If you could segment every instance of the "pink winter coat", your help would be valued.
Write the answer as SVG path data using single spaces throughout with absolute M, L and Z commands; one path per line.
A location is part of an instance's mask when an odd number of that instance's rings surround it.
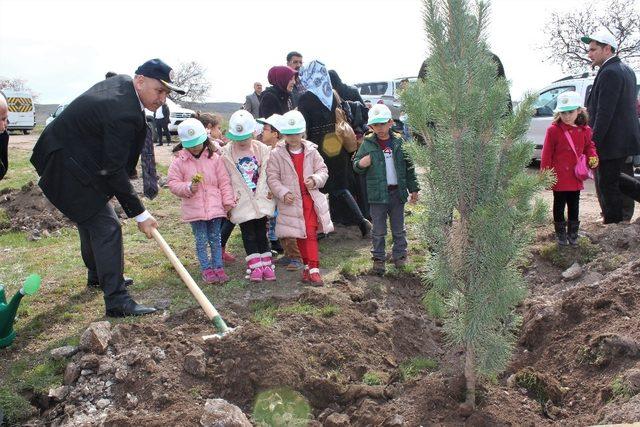
M 567 130 L 571 136 L 578 154 L 584 154 L 588 157 L 597 157 L 595 145 L 591 139 L 592 133 L 591 128 L 585 125 L 576 127 L 567 125 L 563 123 L 553 123 L 547 130 L 541 157 L 540 170 L 553 169 L 557 179 L 556 184 L 551 188 L 555 191 L 579 191 L 584 189 L 583 181 L 578 180 L 575 176 L 574 169 L 577 162 L 577 158 L 566 137 L 563 132 Z
M 307 237 L 303 212 L 302 197 L 298 177 L 293 162 L 284 142 L 280 140 L 272 150 L 267 172 L 267 181 L 277 203 L 278 213 L 275 231 L 277 237 L 299 238 L 303 239 Z M 329 233 L 334 230 L 330 215 L 328 202 L 326 196 L 319 191 L 325 184 L 328 178 L 328 170 L 320 154 L 313 143 L 303 140 L 304 151 L 303 178 L 312 177 L 317 187 L 309 191 L 314 203 L 314 207 L 318 218 L 319 232 Z M 284 203 L 283 198 L 289 192 L 293 193 L 295 197 L 294 203 L 290 205 Z
M 214 154 L 209 158 L 206 149 L 198 159 L 188 151 L 184 149 L 179 152 L 170 165 L 167 184 L 171 192 L 181 198 L 182 218 L 185 222 L 227 217 L 224 205 L 235 206 L 234 195 L 230 178 L 220 155 Z M 196 173 L 200 173 L 204 176 L 194 194 L 189 189 L 192 178 Z

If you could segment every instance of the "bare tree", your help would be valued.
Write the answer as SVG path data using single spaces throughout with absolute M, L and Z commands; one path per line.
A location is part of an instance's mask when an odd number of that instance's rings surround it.
M 0 90 L 9 89 L 20 92 L 26 92 L 30 93 L 35 103 L 39 95 L 39 94 L 34 91 L 27 86 L 27 80 L 23 79 L 15 78 L 10 78 L 0 77 Z
M 202 65 L 195 61 L 181 63 L 174 71 L 175 75 L 173 82 L 187 91 L 184 95 L 172 92 L 169 97 L 174 101 L 201 102 L 206 98 L 210 90 L 211 86 L 205 76 L 206 68 Z
M 579 40 L 582 36 L 589 35 L 602 28 L 608 30 L 614 37 L 618 43 L 617 55 L 631 64 L 640 64 L 640 16 L 637 0 L 601 0 L 584 4 L 580 9 L 566 14 L 553 12 L 545 27 L 546 41 L 542 48 L 546 53 L 548 60 L 561 66 L 564 71 L 571 72 L 585 71 L 591 62 L 587 57 L 588 45 Z

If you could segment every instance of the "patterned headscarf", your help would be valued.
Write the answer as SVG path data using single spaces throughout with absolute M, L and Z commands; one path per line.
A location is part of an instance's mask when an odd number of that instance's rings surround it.
M 332 87 L 329 74 L 324 64 L 320 61 L 314 60 L 302 67 L 299 71 L 300 80 L 306 90 L 312 92 L 330 111 L 333 103 L 333 96 Z

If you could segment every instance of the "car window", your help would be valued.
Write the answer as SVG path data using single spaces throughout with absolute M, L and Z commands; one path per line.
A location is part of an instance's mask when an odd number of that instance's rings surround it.
M 372 83 L 364 83 L 355 85 L 360 89 L 360 95 L 382 95 L 386 93 L 388 85 L 388 82 L 374 82 Z
M 564 92 L 569 91 L 575 90 L 575 86 L 567 86 L 563 87 L 557 87 L 546 91 L 541 93 L 534 104 L 534 108 L 536 108 L 536 116 L 540 117 L 549 116 L 553 116 L 553 111 L 556 107 L 558 95 Z

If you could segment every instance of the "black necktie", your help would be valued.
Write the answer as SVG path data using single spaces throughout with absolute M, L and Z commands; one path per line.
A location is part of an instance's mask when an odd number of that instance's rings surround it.
M 152 136 L 152 132 L 148 125 L 145 125 L 146 129 L 146 135 L 144 144 L 141 153 L 141 161 L 143 184 L 143 192 L 146 197 L 150 199 L 155 198 L 158 193 L 158 177 L 157 175 L 153 141 Z

